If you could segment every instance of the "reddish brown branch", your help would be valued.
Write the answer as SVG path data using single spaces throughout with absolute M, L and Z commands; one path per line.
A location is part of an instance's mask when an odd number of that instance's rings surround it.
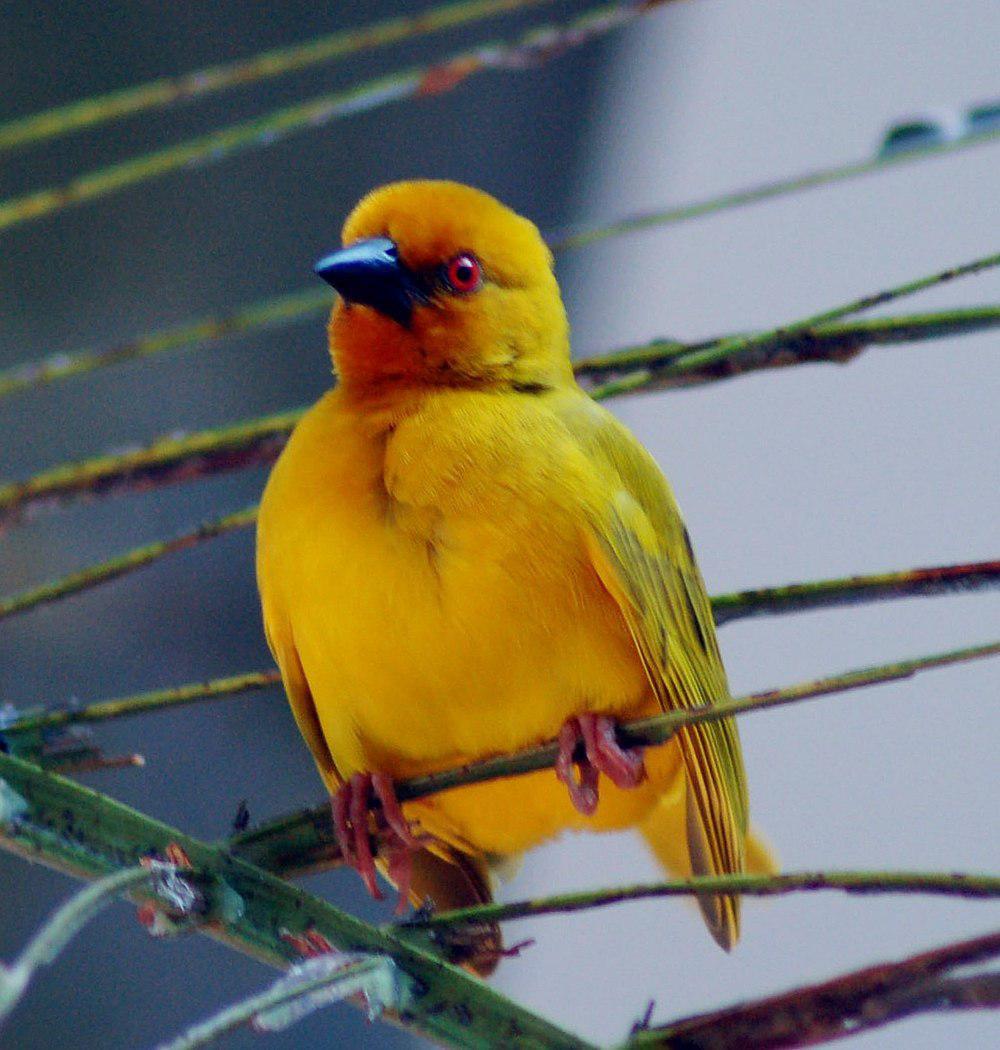
M 1000 956 L 1000 931 L 989 935 L 956 943 L 893 962 L 883 963 L 767 998 L 681 1019 L 637 1034 L 627 1045 L 634 1048 L 658 1047 L 673 1050 L 759 1050 L 766 1048 L 801 1047 L 850 1036 L 918 1013 L 1000 1007 L 1000 973 L 994 972 L 957 976 L 950 974 L 955 968 L 985 962 Z

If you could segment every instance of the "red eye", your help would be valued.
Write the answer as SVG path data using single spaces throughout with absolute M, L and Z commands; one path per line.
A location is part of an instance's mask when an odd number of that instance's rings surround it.
M 464 253 L 456 256 L 447 264 L 445 274 L 446 280 L 451 289 L 457 293 L 465 294 L 477 291 L 482 282 L 482 273 L 479 261 L 471 254 Z

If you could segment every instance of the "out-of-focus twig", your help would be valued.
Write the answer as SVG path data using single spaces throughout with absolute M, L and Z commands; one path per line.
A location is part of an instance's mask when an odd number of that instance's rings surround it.
M 272 49 L 250 57 L 185 74 L 165 77 L 0 123 L 0 150 L 51 139 L 75 130 L 106 124 L 124 117 L 160 109 L 229 88 L 260 83 L 285 74 L 509 12 L 546 3 L 551 0 L 463 0 L 431 8 L 415 15 L 403 15 L 317 37 L 301 43 Z
M 151 880 L 152 874 L 149 868 L 136 865 L 107 876 L 78 892 L 48 919 L 14 962 L 8 965 L 0 964 L 0 1026 L 23 996 L 31 980 L 39 968 L 52 963 L 75 936 L 88 922 L 126 890 Z
M 48 604 L 108 582 L 148 565 L 166 555 L 190 548 L 200 543 L 252 525 L 256 519 L 257 507 L 253 506 L 231 514 L 206 522 L 194 529 L 168 539 L 155 542 L 132 549 L 121 555 L 9 597 L 0 597 L 0 620 L 25 612 L 41 605 Z
M 105 197 L 125 187 L 142 183 L 176 170 L 219 159 L 250 148 L 264 146 L 290 134 L 325 125 L 330 121 L 378 108 L 392 102 L 440 94 L 452 90 L 469 77 L 488 70 L 522 71 L 599 37 L 672 0 L 623 0 L 591 9 L 567 23 L 535 29 L 514 42 L 488 44 L 455 55 L 445 60 L 397 72 L 338 92 L 322 95 L 195 138 L 83 174 L 64 184 L 0 201 L 0 231 L 58 212 L 76 204 Z

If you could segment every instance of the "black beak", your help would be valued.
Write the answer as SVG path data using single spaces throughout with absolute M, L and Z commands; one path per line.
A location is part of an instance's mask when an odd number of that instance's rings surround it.
M 368 305 L 404 326 L 409 325 L 414 302 L 427 300 L 414 274 L 405 266 L 399 257 L 398 249 L 394 242 L 386 238 L 374 238 L 360 241 L 324 257 L 314 267 L 315 273 L 334 288 L 346 302 Z

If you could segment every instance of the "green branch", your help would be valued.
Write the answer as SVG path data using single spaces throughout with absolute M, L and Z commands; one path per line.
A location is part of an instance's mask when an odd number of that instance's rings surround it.
M 986 307 L 837 326 L 813 326 L 811 318 L 763 333 L 722 338 L 701 344 L 653 343 L 577 363 L 578 375 L 590 378 L 623 371 L 627 374 L 588 391 L 597 400 L 664 387 L 716 380 L 750 371 L 820 360 L 845 360 L 865 345 L 897 342 L 984 330 L 1000 323 L 1000 307 Z M 164 439 L 142 450 L 62 465 L 25 480 L 0 486 L 0 531 L 34 508 L 121 491 L 167 484 L 274 461 L 304 410 L 293 410 L 179 438 Z M 818 316 L 847 312 L 891 294 L 896 296 L 996 264 L 1000 258 L 991 256 L 874 296 L 869 296 Z M 628 371 L 642 359 L 643 367 L 636 371 Z
M 198 702 L 267 689 L 280 682 L 280 675 L 276 670 L 256 671 L 163 689 L 144 692 L 100 702 L 77 708 L 68 708 L 31 713 L 2 728 L 2 735 L 7 738 L 80 724 L 89 724 L 185 706 Z
M 874 308 L 946 283 L 1000 266 L 1000 253 L 994 253 L 937 273 L 908 281 L 888 289 L 851 300 L 838 306 L 767 331 L 722 338 L 700 348 L 688 349 L 673 343 L 664 347 L 667 359 L 654 367 L 646 367 L 591 389 L 591 396 L 598 399 L 646 390 L 678 380 L 695 381 L 724 378 L 740 372 L 774 366 L 777 356 L 789 352 L 796 364 L 807 360 L 817 345 L 812 338 L 816 331 L 847 316 Z M 861 347 L 840 341 L 822 351 L 822 335 L 819 342 L 819 358 L 829 360 L 843 360 L 855 355 Z
M 278 1030 L 331 1001 L 341 1001 L 351 995 L 360 994 L 366 999 L 370 1021 L 381 1014 L 386 1007 L 399 1010 L 410 996 L 409 989 L 392 960 L 384 956 L 320 956 L 300 965 L 301 975 L 290 974 L 273 983 L 268 989 L 226 1008 L 205 1021 L 192 1026 L 178 1037 L 160 1045 L 156 1050 L 195 1050 L 251 1022 L 259 1030 L 269 1031 Z M 291 1019 L 286 1022 L 280 1020 L 282 1012 L 291 1013 Z M 383 1009 L 372 1009 L 373 996 Z M 273 1017 L 279 1018 L 278 1023 L 270 1022 Z
M 627 1050 L 698 1048 L 717 1050 L 743 1050 L 751 1047 L 806 1046 L 854 1035 L 920 1013 L 964 1009 L 1000 1007 L 1000 972 L 968 973 L 968 968 L 1000 957 L 1000 932 L 981 937 L 952 944 L 900 960 L 857 970 L 821 984 L 802 986 L 786 993 L 682 1019 L 638 1032 L 625 1044 Z
M 321 36 L 298 44 L 272 49 L 239 61 L 205 68 L 188 74 L 164 77 L 128 88 L 88 98 L 0 124 L 0 150 L 49 139 L 80 129 L 105 124 L 122 118 L 156 110 L 234 87 L 243 87 L 303 69 L 524 8 L 537 6 L 551 0 L 465 0 L 435 7 L 416 15 L 403 15 Z
M 83 174 L 64 184 L 0 201 L 0 231 L 62 211 L 72 205 L 105 197 L 125 187 L 143 183 L 168 173 L 256 147 L 268 145 L 291 133 L 311 130 L 338 119 L 379 108 L 389 103 L 446 93 L 474 75 L 489 70 L 515 71 L 529 68 L 601 36 L 672 0 L 622 0 L 591 10 L 567 23 L 534 29 L 515 42 L 486 44 L 436 63 L 407 69 L 337 92 L 326 94 L 136 157 Z
M 532 900 L 473 906 L 407 920 L 403 925 L 422 928 L 436 928 L 465 925 L 471 922 L 501 922 L 530 917 L 574 912 L 632 901 L 666 897 L 711 895 L 722 893 L 750 896 L 776 896 L 799 892 L 834 890 L 855 894 L 927 894 L 974 899 L 994 899 L 1000 897 L 1000 877 L 985 874 L 868 871 L 864 872 L 810 872 L 773 875 L 732 875 L 673 880 L 549 896 Z
M 203 523 L 195 529 L 168 539 L 135 548 L 123 554 L 10 597 L 0 597 L 0 620 L 25 612 L 33 608 L 59 600 L 111 581 L 152 563 L 165 555 L 185 550 L 205 541 L 251 525 L 256 521 L 257 507 L 253 506 L 218 519 Z
M 700 708 L 679 710 L 619 725 L 618 742 L 627 747 L 659 745 L 668 741 L 680 728 L 883 683 L 905 679 L 934 668 L 1000 655 L 1000 641 L 851 671 Z M 303 873 L 335 865 L 340 861 L 328 804 L 282 817 L 230 839 L 230 849 L 265 869 L 286 874 Z M 519 776 L 553 767 L 558 754 L 558 743 L 552 741 L 514 753 L 488 758 L 467 765 L 398 782 L 395 789 L 401 802 L 421 799 L 441 791 L 505 777 Z
M 459 1047 L 498 1047 L 516 1041 L 521 1047 L 584 1050 L 587 1044 L 515 1004 L 481 982 L 391 930 L 376 928 L 232 855 L 226 849 L 210 845 L 95 792 L 11 756 L 0 753 L 0 781 L 5 782 L 7 795 L 19 796 L 21 804 L 0 809 L 0 847 L 86 880 L 99 878 L 136 865 L 153 851 L 162 856 L 182 854 L 191 863 L 192 877 L 206 895 L 202 919 L 193 923 L 194 929 L 269 964 L 284 968 L 298 960 L 293 943 L 299 939 L 321 939 L 337 950 L 388 956 L 414 982 L 417 993 L 397 1020 L 428 1038 Z M 151 892 L 144 898 L 157 905 L 158 899 Z
M 796 612 L 893 599 L 960 593 L 1000 586 L 1000 560 L 922 568 L 868 575 L 860 575 L 717 595 L 710 598 L 716 624 L 720 626 L 738 619 L 761 616 L 783 615 Z
M 0 1026 L 24 995 L 31 980 L 42 966 L 51 964 L 84 926 L 125 891 L 150 882 L 153 875 L 149 868 L 137 865 L 106 876 L 73 896 L 48 919 L 14 962 L 6 966 L 0 963 Z

